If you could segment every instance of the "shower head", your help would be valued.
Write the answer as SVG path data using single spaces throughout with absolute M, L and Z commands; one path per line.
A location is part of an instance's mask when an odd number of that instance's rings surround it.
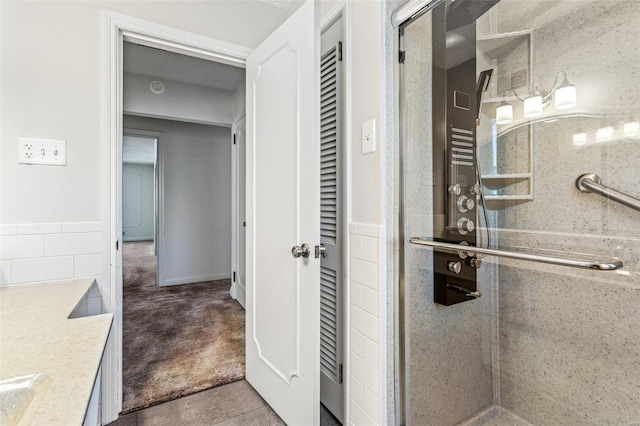
M 476 114 L 477 112 L 476 121 L 479 125 L 479 120 L 482 103 L 484 92 L 488 89 L 490 81 L 493 71 L 493 69 L 489 69 L 481 72 L 479 76 L 476 88 Z

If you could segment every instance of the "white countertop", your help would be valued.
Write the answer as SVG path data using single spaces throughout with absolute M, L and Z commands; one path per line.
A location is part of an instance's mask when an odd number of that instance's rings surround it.
M 19 424 L 48 425 L 82 425 L 107 339 L 113 318 L 113 314 L 106 314 L 70 319 L 68 317 L 93 284 L 93 278 L 69 281 L 0 287 L 0 381 L 40 373 L 39 383 L 34 389 L 31 402 Z

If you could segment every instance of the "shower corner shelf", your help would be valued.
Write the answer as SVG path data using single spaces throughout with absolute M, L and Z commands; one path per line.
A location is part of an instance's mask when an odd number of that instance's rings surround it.
M 483 101 L 483 115 L 491 120 L 491 126 L 486 125 L 482 128 L 486 134 L 485 140 L 491 141 L 492 162 L 490 167 L 480 169 L 494 171 L 491 173 L 482 175 L 483 190 L 486 201 L 491 202 L 494 209 L 503 208 L 506 203 L 515 204 L 534 200 L 534 172 L 535 168 L 534 151 L 535 132 L 531 122 L 523 122 L 516 128 L 509 126 L 500 126 L 495 123 L 495 111 L 498 105 L 504 101 L 514 104 L 518 104 L 518 98 L 514 93 L 506 91 L 531 87 L 534 71 L 534 33 L 532 29 L 526 29 L 521 31 L 486 34 L 476 37 L 480 69 L 493 68 L 495 76 L 494 81 Z M 519 147 L 518 151 L 504 149 L 508 144 Z
M 503 189 L 509 186 L 523 182 L 527 182 L 527 192 L 512 194 L 497 194 L 485 193 L 484 197 L 486 201 L 491 201 L 495 202 L 500 201 L 521 201 L 521 202 L 533 200 L 533 174 L 530 172 L 526 173 L 520 173 L 498 174 L 482 175 L 482 181 L 485 188 L 490 190 Z

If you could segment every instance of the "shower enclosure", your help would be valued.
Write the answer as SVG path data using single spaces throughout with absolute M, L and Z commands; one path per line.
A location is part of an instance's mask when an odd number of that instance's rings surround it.
M 399 109 L 400 226 L 399 343 L 398 354 L 400 422 L 409 425 L 489 424 L 494 425 L 640 425 L 640 177 L 640 1 L 631 0 L 434 0 L 399 24 Z

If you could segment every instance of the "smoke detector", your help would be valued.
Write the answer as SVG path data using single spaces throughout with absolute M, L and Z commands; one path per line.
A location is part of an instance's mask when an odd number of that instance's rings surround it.
M 159 80 L 155 80 L 151 82 L 149 86 L 151 91 L 156 94 L 160 94 L 164 92 L 165 88 L 162 82 L 158 81 Z

